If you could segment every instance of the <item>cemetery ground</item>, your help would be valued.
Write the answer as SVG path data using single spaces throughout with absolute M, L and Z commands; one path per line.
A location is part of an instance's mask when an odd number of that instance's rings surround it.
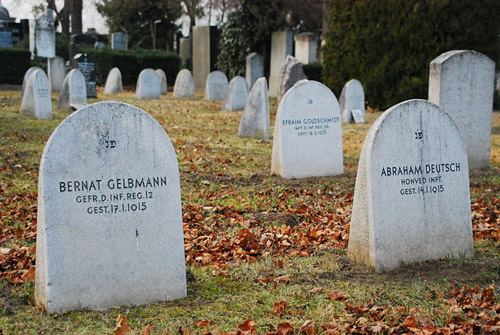
M 138 100 L 131 91 L 107 97 L 101 90 L 98 100 L 118 100 L 137 106 L 149 113 L 164 127 L 173 143 L 179 161 L 188 285 L 188 297 L 179 300 L 136 307 L 119 307 L 106 311 L 81 311 L 50 315 L 33 305 L 38 171 L 42 150 L 52 131 L 68 115 L 55 110 L 58 94 L 53 94 L 54 120 L 34 120 L 20 114 L 20 92 L 1 92 L 0 105 L 0 334 L 317 334 L 404 334 L 500 334 L 500 111 L 493 114 L 491 167 L 470 172 L 471 199 L 475 256 L 470 259 L 446 259 L 405 265 L 391 272 L 377 273 L 365 266 L 354 263 L 345 257 L 358 159 L 366 133 L 380 112 L 370 110 L 366 115 L 368 123 L 363 125 L 343 124 L 343 136 L 345 173 L 337 177 L 287 180 L 270 175 L 272 140 L 241 139 L 236 136 L 242 112 L 221 112 L 222 102 L 207 102 L 199 94 L 193 99 L 175 99 L 170 93 L 158 100 Z M 277 107 L 276 99 L 271 99 L 271 134 Z

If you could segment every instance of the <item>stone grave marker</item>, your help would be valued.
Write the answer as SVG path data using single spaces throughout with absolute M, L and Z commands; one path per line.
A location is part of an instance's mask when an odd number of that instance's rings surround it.
M 107 94 L 122 93 L 123 91 L 122 76 L 120 71 L 119 68 L 115 67 L 111 69 L 109 73 L 106 81 L 104 93 Z
M 359 109 L 354 109 L 352 110 L 351 111 L 352 117 L 355 123 L 358 124 L 365 123 L 365 120 L 363 111 Z
M 298 178 L 332 176 L 343 174 L 342 128 L 340 116 L 340 109 L 337 99 L 330 89 L 320 82 L 303 80 L 294 85 L 283 97 L 279 105 L 275 123 L 272 154 L 272 173 L 288 179 L 293 178 Z
M 279 79 L 280 82 L 277 96 L 279 101 L 287 91 L 299 81 L 307 78 L 303 71 L 303 65 L 297 59 L 292 56 L 288 55 L 285 62 L 282 67 L 280 72 Z
M 72 63 L 72 67 L 80 70 L 84 77 L 87 91 L 87 98 L 97 98 L 97 90 L 95 64 L 91 57 L 86 54 L 78 54 L 73 57 Z
M 87 91 L 85 83 L 85 79 L 82 73 L 77 69 L 72 69 L 66 76 L 63 84 L 63 88 L 59 99 L 58 106 L 59 110 L 67 112 L 71 112 L 79 109 L 83 107 L 87 104 Z
M 145 69 L 140 72 L 137 82 L 136 89 L 135 93 L 137 98 L 142 99 L 160 99 L 161 97 L 160 83 L 160 79 L 158 75 L 154 70 L 150 69 Z
M 63 85 L 66 74 L 66 70 L 63 57 L 56 56 L 48 59 L 48 76 L 52 91 L 60 93 L 62 90 Z
M 490 154 L 495 72 L 495 63 L 485 55 L 474 51 L 466 50 L 453 50 L 445 53 L 437 57 L 430 63 L 429 90 L 428 100 L 440 106 L 452 116 L 462 133 L 467 150 L 470 169 L 482 168 L 489 165 Z
M 192 64 L 195 88 L 197 92 L 203 92 L 207 76 L 213 71 L 215 70 L 215 66 L 219 52 L 218 49 L 218 43 L 220 34 L 216 26 L 193 26 L 192 31 Z
M 226 94 L 228 86 L 228 80 L 226 76 L 223 72 L 219 71 L 213 71 L 208 75 L 205 86 L 205 99 L 209 101 L 224 101 Z
M 161 69 L 156 69 L 155 71 L 157 74 L 159 78 L 160 82 L 160 93 L 161 95 L 165 95 L 168 93 L 168 89 L 167 78 L 165 72 Z
M 48 78 L 42 69 L 35 69 L 28 78 L 23 96 L 21 107 L 21 112 L 37 119 L 52 119 L 52 104 Z
M 46 11 L 40 14 L 33 20 L 29 20 L 29 38 L 30 50 L 33 56 L 50 58 L 56 56 L 55 52 L 56 46 L 56 31 L 54 19 L 54 11 L 51 9 L 46 9 Z
M 265 77 L 260 77 L 255 83 L 250 92 L 240 122 L 238 132 L 238 137 L 245 137 L 261 139 L 269 139 L 270 126 L 269 105 L 267 82 Z
M 259 78 L 264 77 L 264 61 L 263 57 L 259 54 L 254 52 L 247 56 L 246 61 L 246 79 L 249 90 L 250 88 L 251 90 L 254 84 Z
M 277 96 L 279 88 L 280 82 L 279 76 L 281 68 L 283 64 L 286 60 L 287 55 L 293 55 L 293 33 L 290 29 L 285 31 L 272 32 L 271 51 L 270 71 L 269 84 L 269 95 L 275 97 Z
M 85 107 L 65 119 L 51 135 L 43 152 L 40 166 L 39 181 L 36 282 L 35 291 L 36 301 L 48 311 L 58 313 L 82 308 L 103 309 L 124 305 L 137 305 L 186 297 L 186 280 L 179 171 L 175 151 L 168 136 L 160 125 L 147 113 L 133 106 L 118 102 L 99 102 Z
M 365 100 L 363 87 L 359 81 L 355 79 L 352 79 L 345 84 L 342 90 L 339 101 L 341 110 L 342 118 L 342 122 L 346 123 L 350 123 L 354 121 L 357 123 L 353 118 L 353 110 L 357 110 L 361 111 L 362 115 L 362 119 L 364 120 L 365 108 Z
M 111 36 L 111 48 L 117 50 L 127 50 L 128 48 L 128 34 L 124 32 L 118 32 L 116 33 L 112 33 Z
M 295 46 L 295 58 L 303 64 L 307 64 L 312 63 L 318 61 L 319 37 L 316 33 L 304 32 L 298 34 L 294 36 Z
M 405 263 L 450 257 L 468 256 L 472 254 L 472 232 L 469 185 L 469 175 L 466 150 L 457 126 L 448 113 L 438 106 L 425 100 L 407 100 L 394 106 L 381 115 L 372 126 L 364 142 L 359 163 L 356 182 L 348 249 L 349 257 L 373 267 L 378 271 L 393 269 Z
M 228 111 L 236 111 L 243 110 L 245 106 L 248 96 L 248 87 L 245 78 L 239 76 L 235 76 L 230 82 L 226 94 L 226 98 L 224 103 L 223 110 Z
M 40 70 L 44 71 L 39 67 L 30 67 L 26 72 L 24 76 L 22 86 L 21 97 L 24 96 L 25 89 L 27 84 L 28 80 L 33 72 L 36 70 Z
M 174 89 L 173 93 L 174 97 L 185 98 L 194 97 L 194 84 L 193 77 L 191 73 L 188 69 L 182 69 L 178 74 L 175 81 L 174 85 Z
M 4 27 L 0 27 L 0 47 L 13 47 L 14 40 L 13 37 L 13 30 L 12 28 L 3 26 Z

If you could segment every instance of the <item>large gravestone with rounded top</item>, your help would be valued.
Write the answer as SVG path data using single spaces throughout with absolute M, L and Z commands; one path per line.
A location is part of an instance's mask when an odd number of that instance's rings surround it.
M 116 67 L 112 68 L 109 73 L 106 81 L 104 93 L 107 94 L 123 93 L 123 88 L 121 71 Z
M 87 104 L 87 89 L 85 83 L 85 79 L 81 71 L 77 69 L 73 69 L 67 74 L 63 84 L 63 88 L 59 100 L 58 105 L 58 109 L 62 111 L 69 112 L 76 110 L 81 108 Z
M 263 139 L 269 139 L 270 125 L 268 88 L 267 87 L 267 82 L 265 77 L 261 77 L 255 82 L 247 100 L 240 122 L 238 132 L 238 137 L 245 137 Z
M 147 68 L 141 71 L 137 81 L 136 90 L 135 94 L 137 98 L 142 99 L 160 99 L 161 97 L 160 79 L 157 73 L 152 69 Z
M 226 76 L 223 72 L 219 71 L 213 71 L 208 75 L 205 86 L 205 99 L 209 101 L 224 101 L 226 93 L 228 86 L 228 80 Z
M 194 96 L 194 82 L 193 77 L 191 73 L 188 69 L 182 69 L 177 75 L 174 85 L 174 91 L 173 93 L 174 97 L 183 98 L 188 98 Z
M 52 119 L 52 105 L 51 96 L 48 79 L 45 73 L 42 69 L 34 69 L 29 76 L 26 85 L 21 106 L 21 112 L 37 119 Z
M 345 84 L 342 90 L 339 100 L 340 108 L 341 108 L 342 122 L 349 123 L 354 121 L 353 114 L 358 110 L 360 114 L 363 121 L 364 120 L 365 112 L 365 99 L 363 87 L 359 81 L 355 79 L 352 79 Z
M 245 106 L 248 96 L 248 87 L 245 78 L 240 76 L 236 76 L 230 81 L 227 89 L 226 96 L 223 107 L 223 110 L 228 111 L 234 111 L 243 110 Z

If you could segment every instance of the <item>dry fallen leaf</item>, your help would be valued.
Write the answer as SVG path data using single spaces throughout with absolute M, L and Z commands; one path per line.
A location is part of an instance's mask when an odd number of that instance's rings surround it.
M 123 317 L 120 315 L 119 315 L 116 320 L 116 326 L 112 333 L 115 335 L 127 335 L 130 330 L 127 317 Z

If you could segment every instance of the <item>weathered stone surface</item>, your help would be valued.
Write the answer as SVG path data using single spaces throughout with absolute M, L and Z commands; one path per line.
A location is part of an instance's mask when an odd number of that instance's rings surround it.
M 272 154 L 272 173 L 287 178 L 299 178 L 329 176 L 343 174 L 342 129 L 340 114 L 340 108 L 336 98 L 329 88 L 319 82 L 303 80 L 292 87 L 283 97 L 279 105 L 275 123 Z
M 228 88 L 228 80 L 226 76 L 223 72 L 219 71 L 212 71 L 208 76 L 206 81 L 205 90 L 205 99 L 209 101 L 225 101 L 226 92 Z
M 444 53 L 433 60 L 430 65 L 429 88 L 429 95 L 428 100 L 440 106 L 452 116 L 462 133 L 467 150 L 469 165 L 471 169 L 479 168 L 488 166 L 490 157 L 493 102 L 494 91 L 495 63 L 486 56 L 477 52 L 468 50 L 455 50 Z
M 124 92 L 123 91 L 122 76 L 120 71 L 117 67 L 113 67 L 115 68 L 111 69 L 107 77 L 104 93 L 107 94 L 112 94 Z
M 365 113 L 365 102 L 364 91 L 361 83 L 357 79 L 352 79 L 345 84 L 342 90 L 339 101 L 341 110 L 342 118 L 342 122 L 347 123 L 353 122 L 352 110 L 360 110 L 362 114 L 363 120 Z
M 58 56 L 48 59 L 48 74 L 49 82 L 51 87 L 51 91 L 61 93 L 63 85 L 66 74 L 66 70 L 63 58 Z
M 249 90 L 250 88 L 251 90 L 254 84 L 259 78 L 264 77 L 264 58 L 259 54 L 254 52 L 247 56 L 246 61 L 246 79 Z
M 216 69 L 215 64 L 217 60 L 218 50 L 218 31 L 216 26 L 194 26 L 192 30 L 193 41 L 192 43 L 193 71 L 195 90 L 198 92 L 204 92 L 206 79 L 210 72 Z
M 286 60 L 287 55 L 293 55 L 293 32 L 289 30 L 285 31 L 280 31 L 272 33 L 271 52 L 270 77 L 269 80 L 269 96 L 276 97 L 278 93 L 280 81 L 279 77 L 281 68 L 283 64 Z
M 319 36 L 316 34 L 308 32 L 304 32 L 294 36 L 295 44 L 295 56 L 297 60 L 304 64 L 314 63 L 318 61 L 319 40 Z
M 302 64 L 297 59 L 292 56 L 287 56 L 286 61 L 283 65 L 280 72 L 279 77 L 280 83 L 277 97 L 279 101 L 287 91 L 299 81 L 307 78 L 304 73 Z
M 175 81 L 174 85 L 174 89 L 173 93 L 174 97 L 185 98 L 194 97 L 194 84 L 193 77 L 190 71 L 186 69 L 182 69 L 178 74 Z
M 55 15 L 53 9 L 46 9 L 45 12 L 38 14 L 35 19 L 29 21 L 29 38 L 30 50 L 33 56 L 49 58 L 56 56 L 56 38 L 55 34 L 56 32 L 54 19 Z
M 76 69 L 80 70 L 84 77 L 87 93 L 87 98 L 97 98 L 97 77 L 95 69 L 95 63 L 91 56 L 84 54 L 78 54 L 73 57 L 72 62 L 72 67 Z
M 155 70 L 159 78 L 160 82 L 160 91 L 161 95 L 165 95 L 168 93 L 168 89 L 167 78 L 165 72 L 161 69 L 157 69 Z
M 141 71 L 141 72 L 138 78 L 136 87 L 136 91 L 135 93 L 137 98 L 142 99 L 161 99 L 160 86 L 160 79 L 157 73 L 152 69 L 145 69 Z
M 452 118 L 440 107 L 424 100 L 408 100 L 392 107 L 376 120 L 372 126 L 364 142 L 359 163 L 355 190 L 348 250 L 349 257 L 374 267 L 378 271 L 392 269 L 404 263 L 449 257 L 459 257 L 472 255 L 472 233 L 467 155 L 459 130 Z
M 21 112 L 29 116 L 39 119 L 52 119 L 52 105 L 51 96 L 48 79 L 44 71 L 40 69 L 37 69 L 32 72 L 27 81 L 21 107 Z
M 25 96 L 24 95 L 25 90 L 27 83 L 27 82 L 31 75 L 35 70 L 41 70 L 41 68 L 37 67 L 30 67 L 26 72 L 24 76 L 22 86 L 21 97 Z
M 77 69 L 73 69 L 67 74 L 63 84 L 63 89 L 60 96 L 58 104 L 58 109 L 67 112 L 71 112 L 79 109 L 83 107 L 87 104 L 87 89 L 85 83 L 85 79 L 82 73 Z
M 240 137 L 246 137 L 262 139 L 269 139 L 270 124 L 267 82 L 265 77 L 260 77 L 255 83 L 249 94 L 239 126 L 238 135 Z
M 237 76 L 232 79 L 229 83 L 223 108 L 223 110 L 228 111 L 235 111 L 244 110 L 245 106 L 248 96 L 248 87 L 245 78 L 241 77 L 242 76 Z
M 84 308 L 104 309 L 122 305 L 134 305 L 180 298 L 186 296 L 186 282 L 179 173 L 176 155 L 169 138 L 161 126 L 145 112 L 133 106 L 117 102 L 99 102 L 81 109 L 64 120 L 50 137 L 42 155 L 39 177 L 36 283 L 35 292 L 37 302 L 52 313 Z
M 192 37 L 191 35 L 188 37 L 180 38 L 179 41 L 179 57 L 180 55 L 182 61 L 182 65 L 185 65 L 187 60 L 192 57 Z

